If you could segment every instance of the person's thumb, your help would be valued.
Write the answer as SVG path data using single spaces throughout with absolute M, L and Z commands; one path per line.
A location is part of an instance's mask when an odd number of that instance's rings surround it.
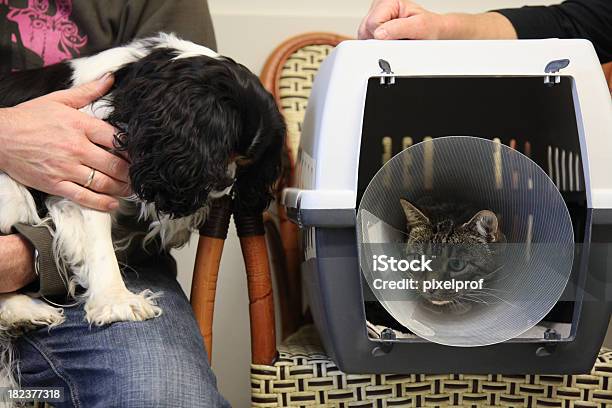
M 110 89 L 114 81 L 114 76 L 110 73 L 108 73 L 97 80 L 89 82 L 73 88 L 54 92 L 46 96 L 47 98 L 74 108 L 77 109 L 81 108 L 91 103 L 107 93 Z
M 418 29 L 414 23 L 414 20 L 411 16 L 406 18 L 399 18 L 387 22 L 378 27 L 374 33 L 374 38 L 380 40 L 388 40 L 411 39 L 419 39 L 418 33 Z

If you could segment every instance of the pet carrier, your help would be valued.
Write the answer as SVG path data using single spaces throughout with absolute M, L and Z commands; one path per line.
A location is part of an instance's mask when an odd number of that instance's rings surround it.
M 308 301 L 325 349 L 343 371 L 365 373 L 570 373 L 590 370 L 603 340 L 611 314 L 608 273 L 612 235 L 612 104 L 606 83 L 592 45 L 588 41 L 551 39 L 520 41 L 347 41 L 339 45 L 322 65 L 310 97 L 299 149 L 296 187 L 284 190 L 283 201 L 289 215 L 301 228 L 302 270 Z M 410 221 L 402 200 L 414 203 L 425 200 L 455 208 L 468 202 L 503 233 L 504 239 L 491 243 L 488 254 L 498 254 L 492 279 L 468 281 L 454 278 L 447 253 L 464 253 L 476 247 L 454 240 L 433 247 L 429 242 L 411 248 Z M 426 300 L 424 285 L 434 285 L 459 295 L 465 301 Z M 444 264 L 444 273 L 423 275 L 423 264 Z M 403 268 L 378 268 L 381 259 L 403 260 Z M 467 295 L 458 285 L 475 285 Z M 464 267 L 472 261 L 451 261 Z M 457 226 L 471 227 L 473 219 Z

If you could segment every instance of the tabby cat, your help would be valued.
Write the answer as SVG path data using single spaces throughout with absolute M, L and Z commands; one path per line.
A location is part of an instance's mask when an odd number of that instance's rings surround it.
M 428 303 L 437 307 L 454 307 L 471 303 L 486 303 L 488 297 L 495 296 L 493 289 L 487 288 L 487 284 L 500 268 L 499 256 L 502 245 L 497 245 L 505 242 L 505 237 L 499 226 L 498 217 L 493 211 L 487 210 L 477 211 L 469 205 L 436 201 L 431 196 L 418 201 L 418 207 L 404 199 L 399 199 L 406 218 L 407 230 L 405 253 L 407 259 L 418 258 L 423 254 L 432 259 L 431 271 L 411 272 L 410 277 L 418 281 L 421 289 L 423 281 L 430 280 L 445 281 L 454 279 L 458 281 L 477 281 L 484 278 L 483 289 L 463 289 L 458 291 L 445 289 L 419 290 L 419 292 Z

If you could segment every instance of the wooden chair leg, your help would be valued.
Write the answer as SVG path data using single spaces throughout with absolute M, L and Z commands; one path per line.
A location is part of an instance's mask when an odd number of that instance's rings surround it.
M 278 304 L 280 310 L 277 316 L 280 315 L 281 340 L 285 338 L 294 331 L 290 331 L 294 325 L 292 321 L 294 314 L 291 309 L 292 305 L 289 293 L 289 286 L 286 262 L 285 253 L 280 233 L 275 221 L 272 217 L 269 212 L 264 212 L 264 220 L 265 234 L 270 262 L 272 276 L 276 284 L 276 292 Z
M 605 76 L 607 80 L 610 91 L 612 94 L 612 62 L 604 65 L 602 67 L 604 71 Z
M 280 234 L 285 253 L 288 292 L 290 316 L 288 317 L 289 326 L 283 329 L 284 333 L 291 334 L 295 332 L 303 323 L 302 308 L 301 276 L 300 272 L 301 254 L 298 247 L 298 227 L 287 218 L 286 210 L 282 207 L 280 217 Z
M 212 361 L 212 332 L 214 312 L 214 306 L 218 274 L 224 243 L 227 235 L 231 213 L 231 199 L 227 197 L 215 201 L 212 206 L 206 223 L 200 230 L 200 235 L 194 269 L 191 292 L 191 304 L 202 335 L 204 339 L 209 361 Z
M 264 233 L 264 227 L 262 214 L 254 215 L 247 215 L 233 214 L 245 262 L 249 297 L 249 305 L 251 332 L 252 360 L 253 364 L 271 364 L 276 356 L 275 322 L 272 283 L 266 243 Z

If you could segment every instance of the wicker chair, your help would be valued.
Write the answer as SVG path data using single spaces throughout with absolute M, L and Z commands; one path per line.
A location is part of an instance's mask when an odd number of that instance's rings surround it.
M 300 259 L 297 243 L 297 229 L 288 220 L 283 210 L 279 209 L 279 234 L 271 220 L 265 222 L 270 244 L 281 241 L 280 245 L 271 245 L 268 251 L 281 267 L 277 278 L 281 307 L 282 339 L 276 358 L 266 360 L 273 352 L 257 353 L 258 349 L 254 344 L 253 364 L 251 369 L 252 403 L 253 407 L 298 407 L 321 406 L 340 407 L 453 406 L 580 407 L 597 407 L 612 406 L 612 351 L 602 350 L 591 373 L 583 375 L 463 375 L 459 374 L 437 375 L 408 374 L 404 375 L 351 375 L 341 372 L 325 353 L 313 325 L 305 325 L 295 331 L 305 320 L 301 310 L 299 267 Z M 287 148 L 293 173 L 302 123 L 313 80 L 320 64 L 333 48 L 345 38 L 334 34 L 312 33 L 289 39 L 278 47 L 269 58 L 261 76 L 263 83 L 274 95 L 286 119 L 288 129 Z M 271 344 L 275 333 L 251 326 L 252 332 L 268 339 L 266 344 Z M 291 176 L 282 181 L 288 184 Z

